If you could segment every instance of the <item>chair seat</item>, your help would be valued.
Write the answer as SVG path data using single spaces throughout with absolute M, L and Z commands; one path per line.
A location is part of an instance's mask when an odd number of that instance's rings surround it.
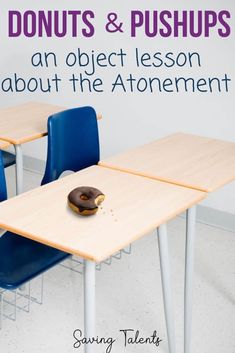
M 45 245 L 7 231 L 0 239 L 0 287 L 7 289 L 12 290 L 17 288 L 26 282 L 34 278 L 66 258 L 71 255 L 66 253 Z
M 4 168 L 6 168 L 15 164 L 16 163 L 16 159 L 14 154 L 11 153 L 6 151 L 2 151 L 3 162 Z

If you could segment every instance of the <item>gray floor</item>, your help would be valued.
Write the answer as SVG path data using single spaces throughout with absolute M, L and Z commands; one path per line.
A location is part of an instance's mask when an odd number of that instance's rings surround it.
M 102 265 L 102 271 L 97 272 L 97 334 L 101 337 L 116 339 L 111 350 L 112 353 L 132 352 L 149 353 L 154 352 L 167 353 L 167 345 L 162 298 L 157 239 L 156 234 L 151 234 L 133 244 L 132 254 L 123 256 L 122 260 L 113 260 L 112 266 Z M 235 298 L 235 259 L 234 255 L 235 243 L 235 234 L 209 226 L 197 223 L 196 262 L 195 266 L 193 328 L 192 353 L 234 353 L 235 314 L 234 310 Z M 78 329 L 83 330 L 83 303 L 82 276 L 58 266 L 45 274 L 44 302 L 42 306 L 33 303 L 30 314 L 19 312 L 16 323 L 5 319 L 0 334 L 0 353 L 47 353 L 56 352 L 60 353 L 83 352 L 82 347 L 75 349 L 74 345 L 73 330 Z M 185 222 L 183 218 L 177 218 L 168 224 L 175 306 L 177 353 L 183 353 L 183 290 Z M 124 335 L 118 330 L 129 329 L 139 330 L 142 337 L 150 337 L 155 329 L 162 340 L 159 347 L 152 344 L 124 346 Z M 25 172 L 25 182 L 27 190 L 40 184 L 40 175 Z M 7 174 L 9 183 L 10 194 L 13 194 L 13 170 L 8 170 Z M 100 353 L 106 352 L 108 344 L 101 344 L 95 347 L 95 352 Z M 34 286 L 39 285 L 35 282 Z

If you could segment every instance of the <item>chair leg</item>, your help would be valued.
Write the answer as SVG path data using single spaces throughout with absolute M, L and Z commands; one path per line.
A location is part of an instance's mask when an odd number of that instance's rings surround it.
M 3 291 L 0 291 L 0 331 L 2 328 L 3 314 Z
M 39 299 L 38 304 L 42 305 L 43 304 L 43 300 L 44 288 L 44 275 L 41 275 L 41 290 L 40 301 Z
M 17 320 L 16 319 L 16 313 L 17 309 L 16 311 L 17 307 L 17 294 L 15 289 L 14 292 L 14 312 L 13 321 Z
M 31 295 L 31 282 L 29 282 L 29 295 L 25 296 L 28 298 L 29 298 L 30 304 L 31 306 L 31 302 L 41 305 L 43 304 L 44 285 L 44 276 L 42 275 L 39 277 L 41 278 L 40 293 L 39 298 L 37 298 Z
M 38 299 L 30 295 L 30 301 L 33 302 L 37 303 L 37 304 L 41 305 L 43 304 L 44 288 L 44 276 L 43 274 L 40 276 L 41 280 L 40 297 L 39 299 Z
M 31 295 L 31 283 L 29 280 L 28 287 L 28 312 L 30 311 L 31 303 L 31 299 L 30 301 Z
M 19 297 L 27 299 L 27 304 L 25 305 L 20 306 L 18 303 L 16 306 L 16 308 L 26 312 L 29 313 L 30 309 L 30 296 L 31 286 L 29 281 L 28 283 L 23 285 L 24 286 L 19 287 L 18 290 L 16 290 L 16 299 L 18 299 L 17 297 Z M 28 293 L 23 293 L 27 290 L 25 289 L 28 288 Z
M 39 298 L 37 298 L 31 294 L 31 281 L 28 282 L 28 292 L 27 294 L 21 293 L 22 291 L 23 290 L 19 290 L 18 295 L 27 299 L 28 299 L 27 310 L 24 310 L 24 308 L 19 308 L 21 309 L 28 312 L 30 311 L 31 302 L 37 303 L 37 304 L 41 305 L 43 302 L 44 284 L 44 276 L 42 275 L 40 276 L 41 280 L 40 291 Z
M 17 297 L 16 290 L 9 291 L 5 290 L 1 292 L 1 318 L 3 321 L 3 317 L 7 318 L 13 321 L 17 320 L 16 319 L 16 313 L 17 301 Z M 12 293 L 13 297 L 13 301 L 8 298 L 4 298 L 4 293 L 6 293 L 9 292 L 10 296 Z M 13 307 L 13 312 L 12 312 L 8 314 L 6 310 L 5 311 L 6 307 Z
M 17 309 L 21 310 L 28 313 L 30 312 L 31 305 L 32 301 L 38 304 L 42 304 L 43 302 L 44 277 L 41 274 L 41 280 L 40 293 L 39 298 L 36 298 L 31 295 L 31 282 L 29 281 L 27 285 L 24 285 L 24 287 L 28 286 L 28 290 L 26 294 L 22 292 L 22 286 L 21 289 L 15 290 L 10 291 L 0 290 L 0 329 L 1 331 L 3 321 L 3 317 L 7 318 L 13 321 L 16 321 Z M 5 291 L 9 293 L 9 295 L 13 294 L 13 301 L 11 298 L 5 297 L 4 299 L 4 295 Z M 27 299 L 27 304 L 23 303 L 23 304 L 17 301 L 21 299 L 19 298 L 23 298 Z M 9 313 L 5 310 L 7 306 L 13 308 L 13 311 Z

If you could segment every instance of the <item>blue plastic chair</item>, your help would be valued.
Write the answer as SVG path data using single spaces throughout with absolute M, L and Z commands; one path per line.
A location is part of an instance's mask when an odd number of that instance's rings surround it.
M 11 232 L 6 232 L 0 238 L 0 287 L 4 289 L 13 290 L 21 286 L 71 255 L 53 248 L 34 241 L 15 234 Z M 7 199 L 7 193 L 2 153 L 0 150 L 0 201 L 3 201 Z
M 45 173 L 42 181 L 42 185 L 56 180 L 65 171 L 72 171 L 76 172 L 89 166 L 97 164 L 99 161 L 100 154 L 99 149 L 99 142 L 97 118 L 95 110 L 91 107 L 81 107 L 64 111 L 53 115 L 48 118 L 48 139 L 47 160 Z
M 2 151 L 2 155 L 4 168 L 6 168 L 15 164 L 16 163 L 16 159 L 15 155 L 11 153 L 6 151 Z

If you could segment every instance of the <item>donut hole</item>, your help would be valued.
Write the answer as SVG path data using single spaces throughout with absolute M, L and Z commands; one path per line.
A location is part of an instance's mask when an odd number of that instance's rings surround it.
M 83 194 L 81 194 L 80 197 L 80 199 L 85 201 L 89 199 L 87 195 Z

